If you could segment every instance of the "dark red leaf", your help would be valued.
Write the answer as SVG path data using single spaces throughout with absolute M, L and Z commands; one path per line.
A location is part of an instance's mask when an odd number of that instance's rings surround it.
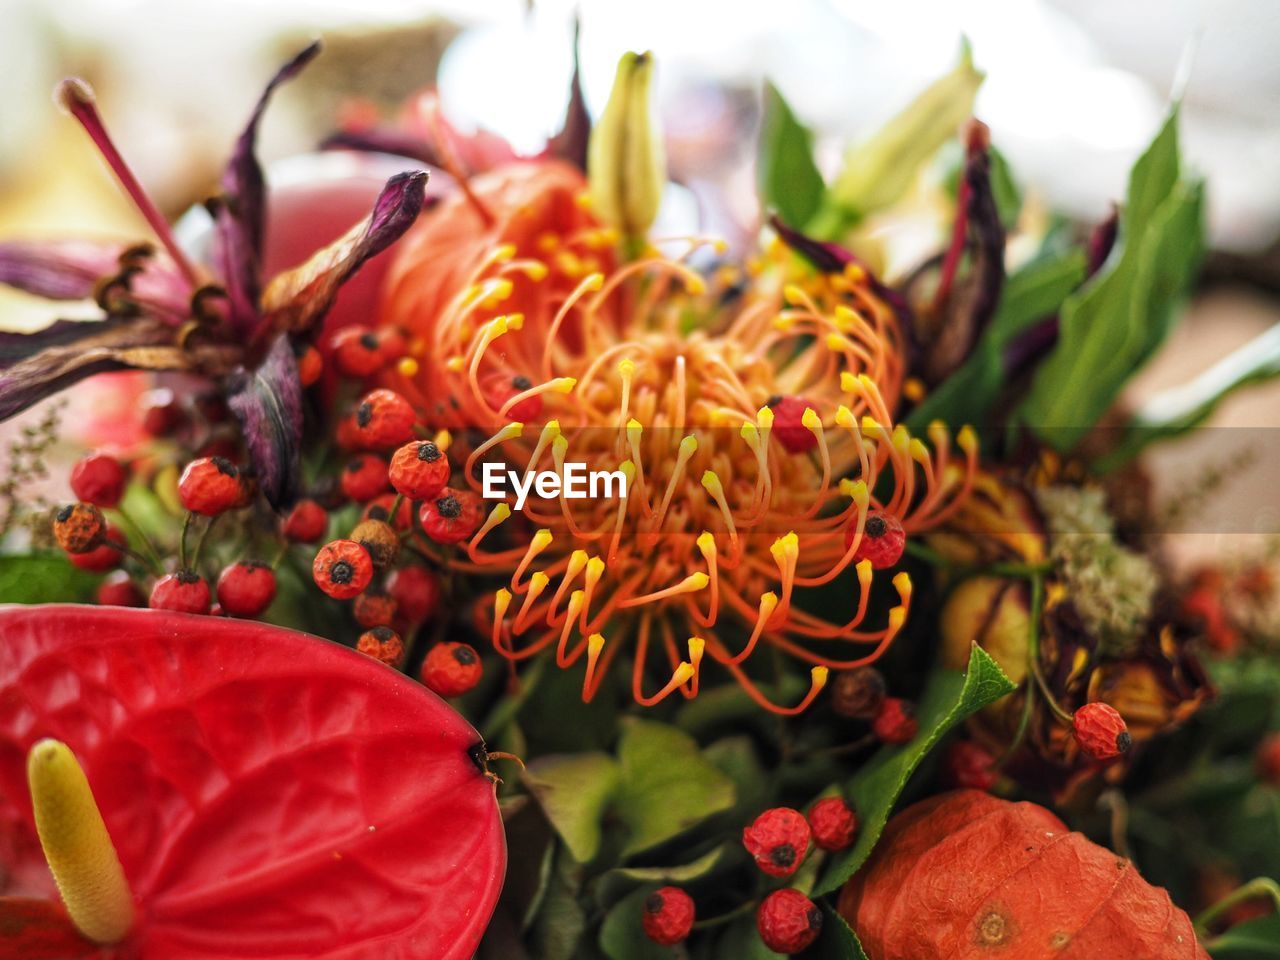
M 493 786 L 468 755 L 480 738 L 460 716 L 426 689 L 374 660 L 327 641 L 264 624 L 147 610 L 68 606 L 0 607 L 0 822 L 33 833 L 25 776 L 25 753 L 41 737 L 65 740 L 82 763 L 139 905 L 140 922 L 127 940 L 101 956 L 147 960 L 194 960 L 198 958 L 422 958 L 464 960 L 472 956 L 497 898 L 504 872 L 505 845 Z
M 315 40 L 280 68 L 264 90 L 236 144 L 221 181 L 221 195 L 212 208 L 215 218 L 214 241 L 214 261 L 228 294 L 233 328 L 239 334 L 246 335 L 252 332 L 257 322 L 265 228 L 266 192 L 264 177 L 255 152 L 258 126 L 272 95 L 280 85 L 295 76 L 320 52 L 321 44 Z
M 272 506 L 278 508 L 288 505 L 296 498 L 301 470 L 302 392 L 295 356 L 287 335 L 280 335 L 259 367 L 251 373 L 242 371 L 233 378 L 228 390 L 228 403 L 240 422 L 247 447 L 263 493 Z
M 580 54 L 580 20 L 575 17 L 573 44 L 573 71 L 570 89 L 570 96 L 565 115 L 560 131 L 547 142 L 546 154 L 572 164 L 581 171 L 586 172 L 587 151 L 591 128 L 590 116 L 587 109 L 581 83 Z

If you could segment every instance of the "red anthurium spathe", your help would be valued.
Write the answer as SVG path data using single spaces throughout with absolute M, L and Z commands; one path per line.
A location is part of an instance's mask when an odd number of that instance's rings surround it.
M 467 958 L 472 956 L 499 894 L 505 867 L 505 841 L 482 743 L 474 729 L 434 695 L 369 657 L 303 634 L 265 625 L 156 611 L 70 606 L 0 607 L 0 894 L 51 899 L 56 893 L 36 835 L 27 759 L 49 737 L 65 744 L 82 768 L 134 900 L 134 919 L 124 940 L 77 954 L 119 960 L 183 960 L 187 958 Z M 68 932 L 61 911 L 27 900 L 0 902 L 0 956 L 67 957 Z M 62 883 L 68 911 L 76 917 L 75 898 Z M 41 944 L 53 944 L 57 953 L 36 953 Z

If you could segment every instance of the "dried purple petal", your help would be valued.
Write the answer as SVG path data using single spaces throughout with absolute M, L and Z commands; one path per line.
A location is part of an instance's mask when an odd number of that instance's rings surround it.
M 388 180 L 376 202 L 372 213 L 333 243 L 315 253 L 305 264 L 274 277 L 262 296 L 263 311 L 268 321 L 261 334 L 277 331 L 300 331 L 308 328 L 322 318 L 331 306 L 342 284 L 352 277 L 365 262 L 387 248 L 411 226 L 423 206 L 427 174 L 424 170 L 400 173 Z
M 440 166 L 440 159 L 437 153 L 426 140 L 410 135 L 390 127 L 377 127 L 366 130 L 354 131 L 339 131 L 327 136 L 320 144 L 321 150 L 350 150 L 391 154 L 411 159 L 434 166 Z
M 73 240 L 32 242 L 17 241 L 0 243 L 0 282 L 34 295 L 55 300 L 78 300 L 93 297 L 98 280 L 119 272 L 119 257 L 126 248 L 123 244 Z
M 294 352 L 288 337 L 282 335 L 277 338 L 260 366 L 251 373 L 242 370 L 233 376 L 228 391 L 228 404 L 239 420 L 253 467 L 256 472 L 262 492 L 273 507 L 280 508 L 295 500 L 299 486 L 302 421 L 302 391 Z
M 273 93 L 280 85 L 295 76 L 320 52 L 321 44 L 316 40 L 280 68 L 265 88 L 236 144 L 221 181 L 221 197 L 211 206 L 215 216 L 213 260 L 228 292 L 233 330 L 240 335 L 249 335 L 258 322 L 258 298 L 261 287 L 260 276 L 266 217 L 265 180 L 255 153 L 258 126 Z
M 561 130 L 546 143 L 546 155 L 565 161 L 585 172 L 587 163 L 587 151 L 591 128 L 590 116 L 586 106 L 581 83 L 580 52 L 580 20 L 575 17 L 573 45 L 573 69 L 569 101 Z

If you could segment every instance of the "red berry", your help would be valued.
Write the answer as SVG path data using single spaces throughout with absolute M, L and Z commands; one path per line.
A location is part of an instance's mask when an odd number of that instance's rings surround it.
M 387 493 L 373 499 L 366 504 L 361 515 L 362 520 L 379 520 L 390 523 L 397 531 L 406 531 L 412 526 L 413 514 L 412 503 L 409 498 L 395 494 Z M 391 510 L 395 507 L 395 518 L 391 520 Z M 398 498 L 399 506 L 395 506 Z
M 512 398 L 530 389 L 534 385 L 527 377 L 498 372 L 489 375 L 482 380 L 481 386 L 484 397 L 492 408 L 499 411 Z M 510 420 L 524 422 L 535 420 L 542 413 L 543 403 L 541 395 L 534 395 L 515 404 L 503 415 Z
M 869 560 L 874 569 L 885 569 L 897 563 L 905 548 L 905 535 L 901 522 L 895 515 L 872 509 L 867 515 L 862 539 L 854 555 L 855 561 Z M 852 545 L 856 530 L 856 519 L 846 530 L 845 542 L 846 550 Z
M 1098 701 L 1086 704 L 1073 714 L 1073 734 L 1083 753 L 1091 759 L 1099 761 L 1111 760 L 1128 751 L 1133 740 L 1121 715 L 1111 705 Z
M 778 807 L 763 812 L 743 832 L 744 845 L 762 871 L 772 876 L 785 877 L 795 872 L 803 861 L 807 852 L 811 833 L 809 823 L 800 812 L 792 808 Z
M 691 931 L 696 915 L 694 901 L 685 891 L 677 887 L 667 886 L 656 891 L 645 899 L 642 917 L 642 926 L 647 937 L 656 943 L 665 946 L 672 946 L 685 940 Z
M 318 381 L 323 371 L 323 359 L 320 353 L 312 346 L 308 346 L 297 356 L 297 364 L 299 380 L 303 387 L 309 387 Z
M 378 343 L 378 348 L 385 363 L 393 363 L 405 355 L 407 348 L 407 344 L 404 332 L 395 326 L 379 328 L 375 333 Z
M 335 440 L 340 449 L 347 451 L 356 451 L 363 448 L 363 444 L 358 426 L 357 426 L 354 412 L 340 418 L 335 431 Z
M 831 695 L 832 708 L 838 714 L 846 718 L 867 720 L 875 717 L 886 695 L 886 683 L 882 674 L 875 667 L 866 666 L 837 673 Z
M 823 921 L 822 911 L 806 896 L 794 888 L 783 888 L 768 895 L 761 903 L 757 911 L 757 928 L 766 947 L 780 954 L 793 954 L 804 950 L 814 942 L 821 932 Z
M 404 656 L 404 645 L 399 635 L 388 626 L 376 626 L 360 635 L 355 649 L 391 667 L 397 667 Z
M 276 594 L 276 576 L 269 566 L 255 561 L 240 561 L 224 569 L 219 577 L 216 590 L 218 601 L 225 612 L 233 616 L 250 618 L 257 617 L 269 607 Z
M 973 741 L 960 740 L 952 743 L 944 754 L 942 763 L 944 780 L 950 787 L 989 791 L 995 784 L 998 778 L 998 772 L 995 766 L 995 759 L 990 752 Z
M 1263 739 L 1258 748 L 1255 760 L 1255 765 L 1259 778 L 1265 783 L 1280 790 L 1280 733 L 1271 733 Z
M 829 797 L 820 800 L 810 809 L 808 820 L 815 844 L 823 850 L 832 851 L 844 849 L 853 843 L 858 825 L 857 815 L 841 797 Z
M 341 539 L 330 542 L 321 547 L 313 562 L 313 579 L 323 592 L 336 599 L 349 599 L 358 595 L 368 586 L 373 574 L 373 565 L 371 557 L 364 547 L 352 540 Z
M 806 410 L 814 406 L 798 396 L 772 396 L 765 402 L 775 416 L 771 432 L 788 452 L 794 454 L 803 454 L 815 448 L 818 443 L 817 436 L 803 424 L 803 418 Z
M 483 669 L 478 653 L 468 644 L 457 642 L 442 642 L 434 646 L 428 653 L 424 661 L 421 674 L 422 683 L 438 695 L 447 698 L 459 696 L 471 690 L 480 680 Z
M 141 401 L 143 430 L 150 436 L 159 438 L 171 436 L 179 431 L 186 424 L 188 416 L 172 390 L 165 388 L 158 388 L 146 392 Z
M 126 571 L 120 570 L 107 576 L 99 585 L 96 592 L 96 602 L 101 605 L 129 607 L 141 607 L 146 605 L 146 599 Z
M 478 496 L 472 492 L 445 487 L 436 498 L 423 503 L 420 512 L 420 521 L 426 535 L 438 543 L 450 544 L 458 543 L 471 537 L 484 520 L 483 505 Z
M 341 487 L 344 493 L 353 500 L 362 503 L 371 500 L 386 491 L 388 487 L 388 471 L 386 462 L 376 456 L 369 454 L 361 454 L 349 461 L 344 468 L 341 475 Z
M 345 376 L 360 379 L 367 377 L 381 369 L 386 363 L 378 338 L 369 328 L 360 326 L 349 326 L 339 331 L 331 340 L 331 347 L 338 371 Z
M 396 600 L 388 594 L 366 591 L 355 598 L 353 605 L 353 614 L 356 620 L 362 627 L 391 626 L 395 619 L 397 608 Z
M 431 618 L 437 610 L 441 594 L 440 582 L 433 572 L 422 566 L 404 566 L 392 572 L 387 580 L 386 587 L 388 594 L 395 600 L 400 617 L 412 624 L 421 623 Z
M 349 538 L 361 544 L 368 552 L 376 569 L 385 569 L 393 564 L 398 554 L 400 545 L 397 533 L 384 521 L 371 519 L 362 521 L 353 528 Z
M 126 539 L 122 531 L 114 525 L 107 524 L 102 541 L 93 549 L 77 554 L 69 554 L 68 558 L 77 568 L 93 572 L 102 572 L 114 569 L 120 565 L 123 559 L 123 553 L 114 544 L 126 544 Z
M 410 500 L 426 500 L 436 497 L 449 482 L 450 470 L 448 459 L 433 441 L 415 441 L 400 447 L 392 457 L 390 469 L 390 482 L 396 490 Z
M 289 541 L 304 543 L 315 543 L 325 536 L 328 526 L 328 514 L 315 500 L 305 499 L 295 504 L 282 523 L 282 532 Z
M 187 510 L 209 516 L 216 516 L 236 506 L 244 494 L 239 472 L 233 464 L 221 457 L 201 457 L 189 463 L 182 473 L 178 483 L 180 501 Z
M 412 407 L 404 397 L 394 391 L 386 389 L 377 389 L 369 393 L 362 399 L 355 412 L 356 434 L 362 448 L 377 449 L 396 446 L 412 439 L 416 415 Z
M 76 503 L 61 507 L 53 516 L 53 532 L 56 541 L 63 550 L 72 555 L 87 553 L 99 545 L 107 531 L 107 526 L 105 518 L 97 507 L 87 503 Z
M 95 452 L 82 457 L 74 466 L 70 475 L 71 488 L 77 499 L 102 508 L 111 508 L 117 506 L 122 497 L 127 480 L 126 471 L 117 459 L 108 455 Z
M 872 728 L 875 736 L 885 743 L 898 744 L 908 742 L 916 736 L 918 725 L 912 705 L 903 699 L 890 697 L 884 700 L 873 721 Z
M 206 581 L 194 571 L 183 570 L 165 576 L 158 580 L 152 590 L 149 602 L 150 608 L 198 614 L 209 613 L 211 601 L 210 589 Z

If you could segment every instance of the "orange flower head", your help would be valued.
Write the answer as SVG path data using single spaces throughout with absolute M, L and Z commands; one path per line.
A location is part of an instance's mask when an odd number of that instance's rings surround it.
M 720 244 L 698 238 L 655 241 L 626 260 L 616 234 L 592 214 L 582 179 L 567 167 L 544 163 L 505 168 L 482 177 L 426 216 L 404 241 L 385 291 L 380 323 L 410 331 L 412 359 L 393 382 L 449 432 L 462 483 L 481 493 L 483 465 L 496 462 L 516 480 L 576 463 L 619 479 L 585 500 L 536 489 L 517 513 L 514 498 L 486 501 L 487 517 L 466 543 L 461 569 L 504 576 L 485 617 L 496 650 L 514 663 L 550 649 L 563 669 L 585 660 L 584 697 L 591 699 L 618 653 L 631 650 L 633 697 L 648 706 L 672 694 L 695 696 L 704 664 L 727 670 L 761 706 L 784 715 L 805 710 L 823 687 L 829 669 L 849 669 L 877 660 L 900 630 L 910 607 L 911 583 L 903 571 L 892 577 L 899 602 L 884 616 L 869 610 L 874 564 L 860 558 L 869 511 L 894 520 L 907 538 L 944 520 L 967 494 L 976 465 L 977 442 L 967 427 L 956 439 L 959 455 L 942 425 L 930 427 L 931 449 L 893 421 L 904 376 L 903 342 L 896 314 L 856 266 L 838 274 L 802 273 L 778 244 L 742 268 L 695 269 L 693 263 Z M 743 668 L 763 643 L 811 665 L 811 689 L 796 706 L 774 705 Z M 843 577 L 852 601 L 833 621 L 813 613 L 812 592 Z M 666 663 L 656 681 L 648 675 L 653 649 Z M 786 398 L 786 424 L 774 424 L 778 398 Z M 520 388 L 495 392 L 495 380 Z M 798 443 L 797 426 L 813 441 Z

